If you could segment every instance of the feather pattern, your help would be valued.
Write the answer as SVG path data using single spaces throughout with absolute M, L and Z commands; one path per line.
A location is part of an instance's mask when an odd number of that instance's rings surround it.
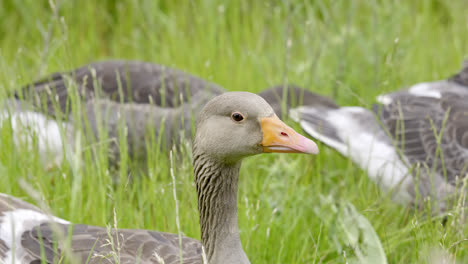
M 68 242 L 66 238 L 70 238 L 70 248 L 74 260 L 78 260 L 78 263 L 160 263 L 164 262 L 171 264 L 180 263 L 181 257 L 185 263 L 201 263 L 202 246 L 200 242 L 184 236 L 180 242 L 177 234 L 173 234 L 143 230 L 105 228 L 85 225 L 73 225 L 61 219 L 47 215 L 37 208 L 18 199 L 0 193 L 0 259 L 5 263 L 12 263 L 13 258 L 19 264 L 34 263 L 41 259 L 42 249 L 46 263 L 58 263 L 63 256 L 63 250 Z M 57 240 L 57 232 L 61 234 L 65 241 Z M 8 239 L 12 233 L 16 234 L 15 239 Z M 15 245 L 11 245 L 7 241 L 16 241 Z
M 85 128 L 90 128 L 91 133 L 85 133 L 91 142 L 100 141 L 109 142 L 109 159 L 114 164 L 118 164 L 122 137 L 120 133 L 125 132 L 130 157 L 145 159 L 147 152 L 147 143 L 150 138 L 162 139 L 161 147 L 169 149 L 174 145 L 179 145 L 181 138 L 192 139 L 194 117 L 209 100 L 225 91 L 222 87 L 181 71 L 156 64 L 134 61 L 113 60 L 93 63 L 69 72 L 56 73 L 24 87 L 15 93 L 15 97 L 24 109 L 18 110 L 16 106 L 4 112 L 13 116 L 17 115 L 24 119 L 31 119 L 33 114 L 41 117 L 42 123 L 33 120 L 27 122 L 35 124 L 39 135 L 53 124 L 58 127 L 56 121 L 62 119 L 67 130 L 65 142 L 74 142 L 76 135 Z M 40 145 L 50 145 L 50 151 L 43 151 L 57 154 L 56 160 L 63 160 L 63 143 L 60 136 L 39 137 Z M 21 129 L 14 126 L 15 134 L 20 134 Z M 67 157 L 73 154 L 73 150 L 67 150 Z M 53 133 L 60 134 L 58 128 Z
M 69 113 L 72 105 L 70 93 L 74 93 L 86 101 L 97 98 L 106 99 L 120 103 L 149 104 L 161 107 L 174 108 L 189 100 L 192 96 L 200 92 L 207 92 L 212 94 L 211 98 L 224 92 L 222 87 L 181 71 L 156 64 L 136 61 L 112 60 L 88 64 L 72 71 L 63 73 L 55 73 L 26 87 L 14 94 L 17 99 L 30 99 L 36 107 L 43 107 L 45 98 L 45 106 L 48 113 L 53 116 L 57 115 L 57 108 L 63 113 Z
M 39 138 L 41 154 L 49 152 L 57 155 L 56 159 L 59 163 L 63 158 L 62 150 L 75 141 L 77 133 L 88 128 L 91 133 L 85 133 L 90 142 L 108 142 L 109 156 L 112 165 L 119 162 L 121 140 L 125 139 L 130 157 L 134 159 L 146 159 L 149 138 L 162 139 L 162 148 L 170 149 L 173 145 L 178 146 L 182 138 L 192 140 L 194 117 L 209 100 L 226 91 L 222 87 L 179 70 L 156 64 L 137 61 L 111 60 L 92 63 L 68 72 L 57 72 L 26 86 L 14 94 L 18 104 L 25 108 L 11 107 L 6 116 L 19 116 L 28 120 L 37 115 L 44 121 L 40 123 L 33 120 L 28 122 L 36 125 L 34 130 L 39 135 L 58 126 L 55 121 L 63 119 L 66 129 L 66 140 L 62 140 L 58 128 Z M 305 90 L 293 85 L 283 86 L 278 85 L 259 93 L 269 103 L 281 118 L 282 110 L 286 111 L 292 106 L 306 104 L 311 95 Z M 73 155 L 73 150 L 67 149 L 67 158 Z M 326 104 L 334 104 L 330 99 L 324 98 Z M 20 134 L 20 128 L 14 127 L 15 134 Z M 72 143 L 63 146 L 63 141 Z M 125 137 L 119 136 L 125 130 Z M 48 150 L 43 146 L 51 145 Z
M 267 102 L 259 96 L 245 92 L 233 92 L 220 95 L 208 102 L 200 112 L 197 121 L 197 130 L 193 145 L 193 165 L 197 193 L 202 242 L 179 235 L 145 230 L 136 230 L 98 227 L 71 223 L 48 214 L 35 207 L 16 198 L 0 194 L 0 261 L 6 263 L 32 264 L 41 263 L 58 263 L 69 260 L 81 263 L 203 263 L 202 244 L 206 249 L 206 258 L 209 264 L 246 264 L 250 263 L 242 247 L 237 220 L 237 197 L 239 169 L 243 158 L 265 152 L 264 148 L 272 146 L 288 147 L 298 153 L 317 153 L 316 144 L 298 134 L 279 120 Z M 236 110 L 249 117 L 240 123 L 231 117 Z M 264 133 L 272 133 L 272 143 L 262 141 Z M 281 137 L 284 133 L 288 130 L 289 137 Z M 265 126 L 261 120 L 270 120 Z
M 451 197 L 455 194 L 460 180 L 466 177 L 468 170 L 468 66 L 466 62 L 464 68 L 454 76 L 446 80 L 416 84 L 408 89 L 382 95 L 376 99 L 382 104 L 373 106 L 372 111 L 359 107 L 331 107 L 318 103 L 314 103 L 294 109 L 291 114 L 309 134 L 336 149 L 342 154 L 349 157 L 361 167 L 384 189 L 391 189 L 395 191 L 395 197 L 399 200 L 415 204 L 430 196 L 437 204 L 440 210 L 446 210 Z M 393 168 L 389 169 L 389 163 Z

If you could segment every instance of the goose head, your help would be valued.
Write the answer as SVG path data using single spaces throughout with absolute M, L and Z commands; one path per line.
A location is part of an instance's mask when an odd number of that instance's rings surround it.
M 241 245 L 237 222 L 237 188 L 238 176 L 241 160 L 246 157 L 262 153 L 274 152 L 291 153 L 318 153 L 318 149 L 315 143 L 299 134 L 282 122 L 275 114 L 271 106 L 260 96 L 246 92 L 229 92 L 216 97 L 207 103 L 199 115 L 193 147 L 194 161 L 194 172 L 197 191 L 202 243 L 205 247 L 209 264 L 241 264 L 250 263 Z
M 270 105 L 261 96 L 247 92 L 227 92 L 209 101 L 199 115 L 197 122 L 197 131 L 194 141 L 199 150 L 218 161 L 227 163 L 236 162 L 245 157 L 262 153 L 274 152 L 287 153 L 302 153 L 317 154 L 318 150 L 317 145 L 311 140 L 306 138 L 295 131 L 284 123 L 278 118 Z

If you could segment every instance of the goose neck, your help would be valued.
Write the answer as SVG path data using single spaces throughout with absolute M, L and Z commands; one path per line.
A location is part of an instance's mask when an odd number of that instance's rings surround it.
M 205 155 L 194 152 L 194 170 L 198 201 L 198 208 L 200 217 L 201 235 L 201 240 L 204 247 L 207 258 L 209 264 L 218 264 L 223 263 L 227 264 L 236 263 L 243 264 L 250 263 L 242 247 L 238 228 L 237 217 L 237 198 L 238 178 L 241 162 L 230 164 L 225 164 L 214 160 Z

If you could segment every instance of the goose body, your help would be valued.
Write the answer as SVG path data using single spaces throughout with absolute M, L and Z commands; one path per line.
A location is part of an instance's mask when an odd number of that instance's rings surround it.
M 170 108 L 178 107 L 200 92 L 207 92 L 214 95 L 205 102 L 226 91 L 222 87 L 182 71 L 157 64 L 138 61 L 110 60 L 88 64 L 71 71 L 54 73 L 36 82 L 26 86 L 15 94 L 16 99 L 28 99 L 37 108 L 43 107 L 45 102 L 45 110 L 52 116 L 58 116 L 57 109 L 62 113 L 68 113 L 73 110 L 70 100 L 72 94 L 86 101 L 97 99 L 105 99 L 119 103 L 140 104 L 151 104 L 155 106 Z
M 0 121 L 9 119 L 17 141 L 26 141 L 26 146 L 34 142 L 32 136 L 37 136 L 38 148 L 48 162 L 51 155 L 58 163 L 65 155 L 72 158 L 76 137 L 87 128 L 91 129 L 91 142 L 104 140 L 100 138 L 103 134 L 109 145 L 110 162 L 119 162 L 121 133 L 125 130 L 130 158 L 146 158 L 148 138 L 161 139 L 164 148 L 171 148 L 173 144 L 177 145 L 183 137 L 189 141 L 192 137 L 193 118 L 209 100 L 225 91 L 222 87 L 179 70 L 156 64 L 138 61 L 111 60 L 92 63 L 68 72 L 55 73 L 27 86 L 15 93 L 15 98 L 8 100 L 0 114 Z M 283 94 L 283 86 L 275 86 L 260 93 L 271 105 L 280 118 L 283 110 L 287 113 L 287 109 L 281 109 L 284 94 L 286 96 L 287 107 L 301 103 L 303 95 L 308 92 L 295 86 L 285 87 L 289 91 Z M 100 134 L 100 129 L 106 132 Z M 27 131 L 32 133 L 21 133 Z
M 146 158 L 146 137 L 162 138 L 162 147 L 170 148 L 184 137 L 190 140 L 192 136 L 192 128 L 194 117 L 209 100 L 225 91 L 222 87 L 179 70 L 156 64 L 137 61 L 114 60 L 92 63 L 69 72 L 55 73 L 27 86 L 15 93 L 15 98 L 7 101 L 0 116 L 0 121 L 7 119 L 11 120 L 13 130 L 18 137 L 17 141 L 27 138 L 30 143 L 29 136 L 19 132 L 26 130 L 38 136 L 39 148 L 40 153 L 52 153 L 60 161 L 63 157 L 63 149 L 68 148 L 63 142 L 73 145 L 78 133 L 91 130 L 91 141 L 100 141 L 103 134 L 109 142 L 109 153 L 112 162 L 119 162 L 120 132 L 125 131 L 130 157 Z M 68 155 L 72 155 L 73 150 L 67 149 Z M 155 135 L 150 135 L 147 131 L 152 131 Z M 98 131 L 104 128 L 104 134 Z M 47 136 L 41 136 L 48 130 Z
M 393 190 L 394 199 L 419 206 L 429 197 L 435 202 L 436 210 L 445 210 L 461 184 L 460 180 L 466 177 L 468 169 L 468 68 L 464 67 L 458 74 L 446 80 L 416 84 L 408 89 L 378 96 L 379 105 L 374 105 L 372 110 L 359 107 L 341 107 L 315 102 L 290 111 L 293 117 L 308 134 L 340 152 L 343 156 L 348 156 L 363 169 L 368 171 L 368 175 L 385 190 Z
M 298 134 L 292 129 L 281 122 L 267 102 L 257 95 L 245 92 L 229 92 L 216 97 L 207 103 L 198 116 L 193 147 L 193 162 L 201 231 L 201 242 L 184 236 L 180 241 L 178 235 L 145 230 L 120 230 L 84 225 L 74 225 L 64 220 L 48 215 L 36 207 L 10 196 L 0 194 L 0 263 L 10 264 L 55 263 L 65 256 L 80 263 L 180 263 L 182 257 L 184 263 L 202 263 L 202 244 L 205 250 L 208 264 L 245 264 L 249 261 L 241 245 L 237 221 L 237 182 L 242 159 L 249 156 L 267 152 L 300 153 L 319 153 L 315 143 Z M 65 243 L 67 237 L 72 238 L 69 253 Z

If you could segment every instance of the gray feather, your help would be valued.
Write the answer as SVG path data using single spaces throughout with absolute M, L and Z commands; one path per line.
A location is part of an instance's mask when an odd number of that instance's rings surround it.
M 71 238 L 71 246 L 73 258 L 78 259 L 80 263 L 85 263 L 88 259 L 90 264 L 105 263 L 159 263 L 158 257 L 168 264 L 180 263 L 180 258 L 186 263 L 201 263 L 202 248 L 199 241 L 186 237 L 182 237 L 181 243 L 182 247 L 179 249 L 179 235 L 166 233 L 143 230 L 121 229 L 117 230 L 85 225 L 69 225 L 59 224 L 58 226 L 65 235 Z M 63 258 L 63 240 L 55 247 L 56 240 L 51 223 L 44 223 L 27 232 L 24 232 L 21 239 L 21 243 L 28 253 L 39 260 L 41 257 L 41 247 L 44 248 L 44 252 L 46 263 L 56 263 L 59 259 Z

